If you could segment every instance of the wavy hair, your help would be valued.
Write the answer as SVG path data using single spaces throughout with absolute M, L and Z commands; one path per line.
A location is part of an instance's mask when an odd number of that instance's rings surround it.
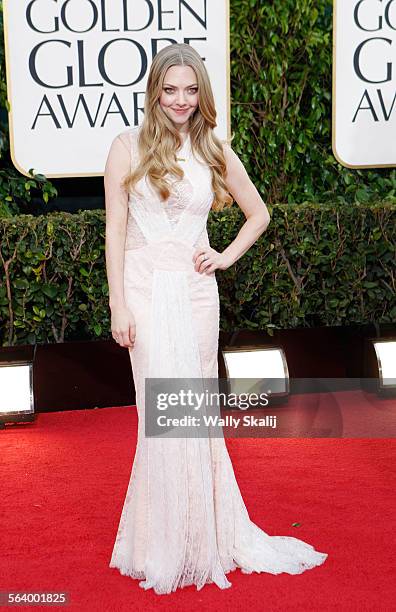
M 167 45 L 155 56 L 151 65 L 148 77 L 145 100 L 145 113 L 144 120 L 139 131 L 138 148 L 140 163 L 123 179 L 123 187 L 128 191 L 133 191 L 137 182 L 146 176 L 162 201 L 166 201 L 170 197 L 171 186 L 165 178 L 168 173 L 182 180 L 185 174 L 177 163 L 176 151 L 183 145 L 178 130 L 162 109 L 159 102 L 166 73 L 169 68 L 175 65 L 189 66 L 195 71 L 198 87 L 198 106 L 189 120 L 189 133 L 192 150 L 200 155 L 211 168 L 214 197 L 211 208 L 217 212 L 233 204 L 233 198 L 229 193 L 225 184 L 226 164 L 221 140 L 217 138 L 213 131 L 216 126 L 216 111 L 210 79 L 203 61 L 196 50 L 188 44 L 179 43 Z

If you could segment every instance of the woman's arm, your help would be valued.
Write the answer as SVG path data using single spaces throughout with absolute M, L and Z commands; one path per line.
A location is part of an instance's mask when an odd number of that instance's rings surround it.
M 109 303 L 110 307 L 124 304 L 123 275 L 125 242 L 128 207 L 128 195 L 121 186 L 122 178 L 128 173 L 130 164 L 127 150 L 119 134 L 113 141 L 110 147 L 106 163 L 104 175 L 105 204 L 106 212 L 106 235 L 105 246 L 107 274 L 109 289 Z
M 267 228 L 270 221 L 270 216 L 267 208 L 240 159 L 227 143 L 223 147 L 227 165 L 227 173 L 225 179 L 226 184 L 229 191 L 245 215 L 246 220 L 236 237 L 226 248 L 222 253 L 227 268 L 238 260 L 241 256 L 245 254 Z
M 109 292 L 109 302 L 112 318 L 111 326 L 113 335 L 121 346 L 132 346 L 134 339 L 134 321 L 132 313 L 127 309 L 124 296 L 124 255 L 128 209 L 128 195 L 126 191 L 121 185 L 122 180 L 130 170 L 130 152 L 127 145 L 123 139 L 124 135 L 119 135 L 112 141 L 105 166 L 104 179 L 106 218 L 106 230 L 105 245 L 106 267 Z
M 195 270 L 201 273 L 213 274 L 216 269 L 225 270 L 238 260 L 256 241 L 266 229 L 270 221 L 270 216 L 267 208 L 240 159 L 228 144 L 223 144 L 223 148 L 227 166 L 227 170 L 225 180 L 227 188 L 245 215 L 246 220 L 234 240 L 220 253 L 211 248 L 203 247 L 195 252 L 193 258 Z

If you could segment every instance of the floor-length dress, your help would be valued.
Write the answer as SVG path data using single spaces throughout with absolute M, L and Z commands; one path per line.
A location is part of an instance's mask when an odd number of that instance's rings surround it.
M 139 194 L 130 194 L 124 265 L 124 299 L 137 320 L 135 346 L 129 350 L 135 387 L 138 416 L 138 439 L 131 475 L 122 511 L 110 564 L 124 575 L 139 579 L 140 587 L 164 594 L 194 583 L 199 591 L 206 583 L 214 583 L 223 589 L 232 585 L 225 575 L 239 566 L 244 573 L 258 572 L 299 574 L 323 563 L 328 555 L 317 551 L 311 545 L 290 536 L 270 536 L 251 521 L 239 489 L 225 442 L 223 437 L 161 439 L 145 435 L 145 377 L 218 377 L 219 297 L 216 276 L 195 272 L 192 256 L 198 245 L 209 245 L 206 222 L 213 198 L 210 169 L 192 150 L 190 135 L 178 153 L 184 174 L 183 181 L 174 180 L 172 194 L 166 203 L 162 203 L 145 178 L 138 182 Z M 137 140 L 140 126 L 123 132 L 119 136 L 129 148 L 132 167 L 138 160 Z

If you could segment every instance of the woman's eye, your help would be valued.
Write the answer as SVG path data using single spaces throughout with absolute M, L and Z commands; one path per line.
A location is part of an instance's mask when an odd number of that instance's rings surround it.
M 169 88 L 165 88 L 164 91 L 169 94 L 172 94 L 173 92 L 173 90 Z M 196 88 L 194 89 L 190 89 L 189 92 L 190 94 L 194 94 L 197 93 L 197 89 Z

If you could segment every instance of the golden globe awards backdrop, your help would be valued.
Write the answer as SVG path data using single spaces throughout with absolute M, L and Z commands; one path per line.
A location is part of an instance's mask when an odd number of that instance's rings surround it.
M 102 175 L 110 143 L 116 134 L 142 122 L 146 82 L 151 62 L 157 52 L 172 42 L 191 44 L 204 60 L 212 83 L 218 115 L 216 133 L 221 138 L 227 138 L 230 132 L 229 39 L 229 0 L 52 0 L 3 0 L 4 21 L 11 152 L 13 163 L 21 173 L 27 175 L 30 168 L 51 177 Z
M 396 0 L 334 0 L 333 38 L 333 152 L 338 161 L 349 168 L 396 166 Z

